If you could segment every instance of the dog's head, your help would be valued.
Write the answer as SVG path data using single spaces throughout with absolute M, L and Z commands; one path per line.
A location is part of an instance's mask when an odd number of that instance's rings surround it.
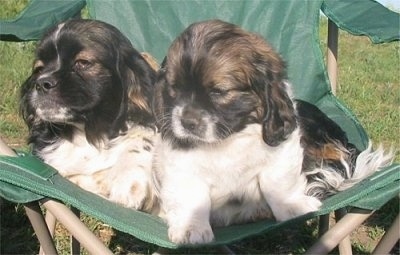
M 52 135 L 63 136 L 70 136 L 73 129 L 78 127 L 84 130 L 89 142 L 96 143 L 98 139 L 114 137 L 127 129 L 127 122 L 131 121 L 146 125 L 153 122 L 151 107 L 153 84 L 155 80 L 155 72 L 140 54 L 132 46 L 128 39 L 113 26 L 99 21 L 89 20 L 70 20 L 55 27 L 46 34 L 38 44 L 32 74 L 23 85 L 21 91 L 21 110 L 23 117 L 31 131 L 31 142 L 41 135 L 50 139 Z
M 269 146 L 276 146 L 286 139 L 297 125 L 293 103 L 288 93 L 288 89 L 284 79 L 286 78 L 285 65 L 280 57 L 260 36 L 245 31 L 237 26 L 217 20 L 213 20 L 191 24 L 172 44 L 157 77 L 154 107 L 156 118 L 164 139 L 170 139 L 179 146 L 193 147 L 200 143 L 213 143 L 221 140 L 253 123 L 262 123 L 263 139 Z

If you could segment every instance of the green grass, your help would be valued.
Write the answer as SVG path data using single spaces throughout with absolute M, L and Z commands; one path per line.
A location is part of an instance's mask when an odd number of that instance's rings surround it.
M 352 38 L 347 34 L 342 34 L 343 40 L 348 43 L 340 51 L 339 65 L 346 67 L 338 73 L 342 78 L 338 95 L 342 99 L 350 106 L 361 121 L 368 132 L 372 140 L 377 142 L 381 141 L 387 146 L 391 145 L 397 148 L 399 148 L 400 99 L 400 77 L 399 75 L 400 43 L 395 43 L 384 45 L 380 45 L 372 51 L 368 47 L 370 43 L 368 39 L 364 38 Z M 355 61 L 361 65 L 348 65 L 352 61 Z M 354 46 L 354 50 L 351 50 L 351 46 Z
M 399 149 L 400 97 L 400 42 L 380 45 L 372 45 L 366 37 L 355 37 L 341 31 L 340 36 L 339 61 L 339 80 L 338 97 L 352 109 L 363 125 L 374 142 Z M 35 43 L 16 43 L 0 42 L 0 53 L 1 57 L 0 66 L 0 136 L 15 149 L 24 147 L 27 134 L 27 129 L 18 114 L 18 106 L 19 88 L 29 74 L 33 57 Z M 317 221 L 310 221 L 305 224 L 296 224 L 290 229 L 278 231 L 243 240 L 231 246 L 232 250 L 240 254 L 290 253 L 297 254 L 303 253 L 316 239 Z M 3 200 L 1 206 L 1 254 L 32 254 L 37 253 L 38 249 L 37 241 L 20 205 L 15 205 Z M 399 211 L 399 201 L 397 197 L 380 210 L 352 235 L 354 254 L 369 254 L 376 243 Z M 126 234 L 114 230 L 108 226 L 88 216 L 82 215 L 84 222 L 117 254 L 150 254 L 157 248 L 152 245 L 145 244 Z M 1 0 L 0 18 L 12 17 L 23 8 L 28 0 Z M 69 238 L 65 229 L 58 225 L 55 238 L 60 254 L 68 254 Z M 216 254 L 221 251 L 214 249 L 206 250 L 180 250 L 178 253 L 187 254 L 205 253 Z M 326 47 L 326 22 L 324 21 L 320 32 L 321 36 L 321 45 Z M 400 158 L 398 153 L 396 161 Z
M 1 80 L 0 87 L 1 91 L 0 96 L 0 135 L 8 143 L 15 147 L 22 147 L 25 141 L 27 130 L 23 122 L 18 114 L 18 103 L 19 89 L 25 78 L 27 78 L 31 68 L 35 43 L 20 43 L 0 42 L 0 51 L 1 55 L 0 68 L 0 74 Z M 14 17 L 20 10 L 22 10 L 28 1 L 26 0 L 20 0 L 16 1 L 12 0 L 1 1 L 0 16 L 2 19 Z
M 1 42 L 0 45 L 0 49 L 2 60 L 0 63 L 0 77 L 2 77 L 0 86 L 1 90 L 0 99 L 0 124 L 1 136 L 14 146 L 23 146 L 27 130 L 22 120 L 18 114 L 18 108 L 19 102 L 18 100 L 20 87 L 24 80 L 29 74 L 32 62 L 33 56 L 34 43 L 18 43 L 14 44 Z

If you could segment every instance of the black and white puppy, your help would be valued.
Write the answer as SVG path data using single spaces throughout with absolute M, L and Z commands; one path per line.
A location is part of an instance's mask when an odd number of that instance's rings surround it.
M 153 179 L 161 205 L 161 215 L 169 225 L 168 234 L 171 241 L 178 243 L 205 243 L 213 240 L 212 226 L 221 226 L 270 218 L 281 221 L 318 210 L 324 197 L 351 186 L 390 161 L 390 157 L 383 154 L 382 149 L 372 153 L 371 148 L 361 153 L 349 143 L 343 131 L 313 105 L 292 99 L 289 84 L 286 80 L 285 67 L 281 58 L 260 36 L 245 31 L 235 25 L 216 20 L 191 24 L 172 44 L 157 78 L 154 109 L 162 137 L 155 149 Z
M 130 208 L 151 210 L 154 196 L 149 187 L 155 125 L 151 107 L 156 72 L 121 32 L 111 25 L 96 20 L 71 20 L 56 26 L 47 33 L 38 44 L 32 74 L 23 85 L 21 91 L 21 109 L 22 115 L 29 129 L 29 142 L 33 148 L 33 153 L 58 170 L 60 174 L 85 189 Z

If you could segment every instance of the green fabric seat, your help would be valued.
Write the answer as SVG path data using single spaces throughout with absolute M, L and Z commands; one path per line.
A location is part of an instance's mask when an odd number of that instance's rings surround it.
M 179 246 L 169 241 L 167 235 L 167 226 L 158 217 L 124 208 L 116 205 L 91 193 L 81 189 L 56 173 L 56 171 L 33 156 L 29 155 L 22 155 L 18 157 L 12 157 L 0 156 L 0 180 L 1 186 L 0 195 L 5 198 L 17 203 L 25 203 L 47 197 L 58 199 L 77 208 L 83 212 L 88 214 L 119 230 L 130 234 L 144 241 L 168 248 L 178 248 Z M 395 165 L 370 177 L 352 188 L 338 194 L 325 201 L 321 209 L 317 212 L 288 221 L 278 223 L 271 220 L 267 220 L 249 224 L 232 226 L 215 229 L 216 240 L 208 245 L 223 245 L 254 235 L 281 227 L 290 226 L 295 222 L 325 214 L 343 207 L 352 206 L 369 210 L 375 210 L 399 193 L 400 179 L 400 165 Z
M 14 20 L 0 21 L 0 39 L 11 41 L 37 40 L 50 27 L 59 22 L 77 15 L 86 3 L 90 17 L 108 22 L 119 28 L 131 41 L 138 50 L 148 52 L 161 62 L 170 44 L 181 31 L 193 22 L 213 18 L 217 18 L 237 24 L 246 29 L 260 34 L 269 41 L 287 62 L 289 80 L 294 86 L 295 97 L 315 104 L 346 131 L 350 141 L 360 149 L 364 149 L 368 142 L 368 136 L 352 112 L 332 94 L 319 42 L 318 30 L 321 10 L 340 27 L 356 35 L 368 35 L 376 44 L 400 39 L 399 14 L 390 11 L 374 1 L 364 0 L 353 2 L 342 0 L 285 1 L 267 0 L 221 0 L 207 1 L 197 0 L 183 1 L 153 0 L 117 1 L 87 0 L 53 1 L 33 0 L 23 12 Z M 56 171 L 29 154 L 21 154 L 18 158 L 0 157 L 0 196 L 15 203 L 25 203 L 47 197 L 58 199 L 79 209 L 101 220 L 119 230 L 131 234 L 144 241 L 170 248 L 178 248 L 167 239 L 167 226 L 157 217 L 123 208 L 85 191 L 61 177 Z M 325 214 L 340 208 L 352 206 L 369 210 L 376 210 L 400 192 L 400 165 L 394 164 L 357 185 L 326 200 L 318 212 L 285 222 L 279 223 L 267 221 L 215 229 L 216 240 L 209 245 L 226 244 L 279 227 L 290 226 L 293 222 Z M 376 18 L 372 22 L 371 13 Z M 101 209 L 107 207 L 107 212 Z

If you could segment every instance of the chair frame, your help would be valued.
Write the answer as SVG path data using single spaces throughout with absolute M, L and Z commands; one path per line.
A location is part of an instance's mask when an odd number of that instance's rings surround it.
M 31 202 L 24 205 L 25 210 L 40 243 L 40 249 L 39 254 L 58 254 L 53 241 L 56 220 L 59 221 L 71 233 L 71 254 L 80 254 L 80 244 L 92 254 L 113 254 L 97 237 L 94 233 L 89 230 L 79 217 L 80 215 L 79 211 L 73 208 L 69 208 L 61 202 L 48 198 L 44 198 L 37 202 Z M 373 211 L 361 210 L 354 210 L 347 213 L 344 208 L 335 212 L 336 223 L 333 227 L 329 228 L 329 214 L 320 216 L 319 227 L 319 239 L 305 254 L 326 254 L 339 245 L 339 250 L 340 254 L 347 255 L 352 254 L 352 250 L 349 235 L 356 227 L 364 222 L 367 218 L 373 214 Z M 327 70 L 331 85 L 332 92 L 336 95 L 337 85 L 337 72 L 338 32 L 338 28 L 334 22 L 328 20 Z M 391 227 L 383 237 L 372 254 L 388 254 L 400 237 L 399 224 L 400 226 L 400 212 Z M 0 139 L 0 154 L 11 156 L 17 155 Z M 234 253 L 225 245 L 221 250 L 228 254 Z M 40 205 L 46 209 L 45 217 L 43 214 Z M 156 253 L 162 253 L 162 249 Z

